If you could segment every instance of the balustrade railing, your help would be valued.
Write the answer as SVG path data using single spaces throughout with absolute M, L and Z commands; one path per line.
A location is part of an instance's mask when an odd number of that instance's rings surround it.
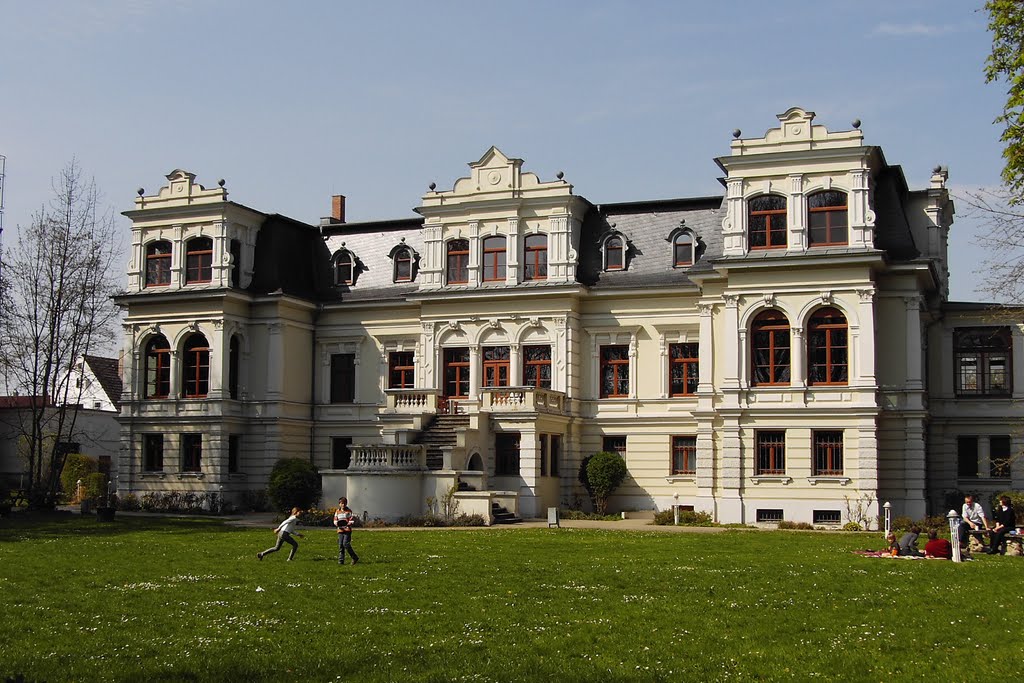
M 482 410 L 492 412 L 535 412 L 564 413 L 565 395 L 561 392 L 530 386 L 532 387 L 487 387 L 481 389 L 482 401 Z
M 371 470 L 382 471 L 417 471 L 426 469 L 426 447 L 421 444 L 402 444 L 398 445 L 388 444 L 371 445 L 355 444 L 349 447 L 352 456 L 348 471 L 365 471 Z
M 386 405 L 388 410 L 392 412 L 416 414 L 435 413 L 437 406 L 437 399 L 438 391 L 434 389 L 401 389 L 397 390 L 386 390 Z

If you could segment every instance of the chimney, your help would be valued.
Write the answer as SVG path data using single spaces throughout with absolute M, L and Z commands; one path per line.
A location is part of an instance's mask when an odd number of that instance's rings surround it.
M 346 199 L 344 195 L 332 195 L 331 223 L 345 223 L 345 201 Z

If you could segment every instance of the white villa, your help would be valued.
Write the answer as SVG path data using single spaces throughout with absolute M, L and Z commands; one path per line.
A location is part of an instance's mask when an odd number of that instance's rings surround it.
M 461 510 L 488 515 L 496 502 L 526 518 L 587 499 L 577 477 L 581 459 L 602 449 L 623 455 L 629 475 L 612 500 L 613 510 L 662 510 L 676 505 L 709 512 L 720 522 L 802 521 L 831 525 L 878 514 L 880 502 L 891 501 L 894 516 L 940 512 L 955 493 L 1024 488 L 1024 468 L 1010 466 L 1023 438 L 1010 427 L 1024 416 L 1024 334 L 1019 324 L 999 320 L 985 304 L 948 302 L 947 240 L 954 213 L 943 168 L 936 168 L 926 188 L 910 191 L 903 176 L 859 130 L 829 131 L 804 109 L 792 108 L 763 137 L 737 138 L 719 159 L 726 195 L 606 204 L 584 199 L 564 177 L 543 180 L 492 146 L 450 190 L 430 187 L 412 219 L 346 223 L 343 196 L 334 196 L 331 216 L 314 226 L 231 202 L 223 182 L 208 190 L 190 172 L 174 170 L 158 193 L 135 198 L 127 291 L 117 298 L 125 313 L 119 492 L 220 491 L 230 500 L 264 486 L 279 457 L 310 458 L 324 475 L 325 502 L 347 493 L 358 512 L 385 518 L 424 513 L 426 502 L 457 486 Z

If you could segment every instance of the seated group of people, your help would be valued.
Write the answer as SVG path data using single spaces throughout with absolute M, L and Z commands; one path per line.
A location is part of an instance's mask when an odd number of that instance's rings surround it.
M 1016 529 L 1015 514 L 1010 499 L 1004 495 L 999 498 L 1000 509 L 994 512 L 994 523 L 990 525 L 980 504 L 975 501 L 973 495 L 966 495 L 962 511 L 962 519 L 959 532 L 959 541 L 962 548 L 968 549 L 971 531 L 988 531 L 991 541 L 984 552 L 988 554 L 1005 554 L 1006 535 Z M 890 534 L 888 538 L 892 555 L 952 559 L 952 544 L 944 538 L 940 538 L 937 530 L 931 529 L 928 533 L 928 540 L 922 553 L 917 546 L 921 530 L 919 526 L 915 525 L 897 540 L 895 534 Z

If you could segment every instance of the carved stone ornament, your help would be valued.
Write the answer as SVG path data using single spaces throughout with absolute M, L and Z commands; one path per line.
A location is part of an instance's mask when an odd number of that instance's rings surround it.
M 454 331 L 461 331 L 462 329 L 460 321 L 451 320 L 447 324 L 447 328 Z
M 819 296 L 822 304 L 827 305 L 831 305 L 833 302 L 833 293 L 827 290 L 820 292 Z
M 765 306 L 770 307 L 774 307 L 775 303 L 775 295 L 772 293 L 764 293 L 762 297 L 763 303 L 764 301 Z

